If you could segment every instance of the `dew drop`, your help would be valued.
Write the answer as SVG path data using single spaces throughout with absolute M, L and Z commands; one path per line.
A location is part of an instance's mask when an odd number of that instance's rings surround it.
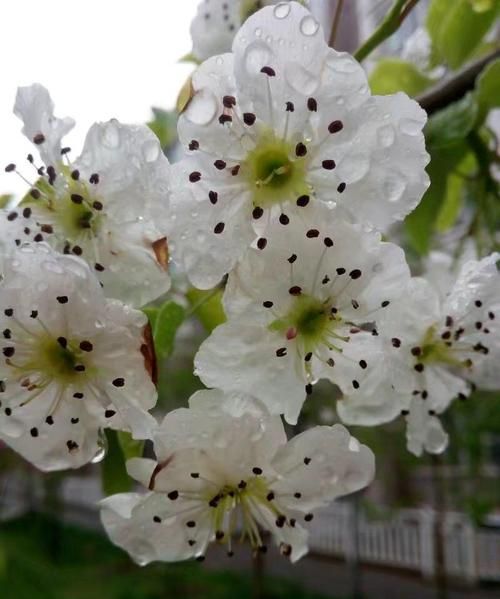
M 317 33 L 319 29 L 319 24 L 312 16 L 308 15 L 301 20 L 300 26 L 300 30 L 302 34 L 308 36 L 312 36 Z
M 307 95 L 311 95 L 318 89 L 319 81 L 315 74 L 312 73 L 298 63 L 294 62 L 288 62 L 285 75 L 286 80 L 293 89 L 298 92 Z
M 287 17 L 289 15 L 290 11 L 290 7 L 289 3 L 285 2 L 280 2 L 282 3 L 277 4 L 274 9 L 274 16 L 279 19 L 283 19 Z
M 388 147 L 392 146 L 395 140 L 395 133 L 393 125 L 385 125 L 378 130 L 377 135 L 378 141 L 380 145 L 384 148 L 388 148 Z
M 400 200 L 406 188 L 406 181 L 401 175 L 397 174 L 393 174 L 385 181 L 383 186 L 385 194 L 386 199 L 390 202 L 394 203 Z
M 246 48 L 244 59 L 245 68 L 249 74 L 254 75 L 260 72 L 263 67 L 268 65 L 272 56 L 272 53 L 268 45 L 262 41 L 255 41 Z
M 91 463 L 94 464 L 100 463 L 105 457 L 107 453 L 108 449 L 108 445 L 107 438 L 103 430 L 99 429 L 97 444 L 98 445 L 98 449 L 96 453 L 91 460 Z
M 184 113 L 185 117 L 192 123 L 196 125 L 205 125 L 212 121 L 216 114 L 217 110 L 217 102 L 215 97 L 211 91 L 207 89 L 203 89 L 196 93 L 188 105 Z
M 262 35 L 262 29 L 259 27 L 257 27 L 254 32 L 256 37 L 261 37 Z
M 145 161 L 150 163 L 156 161 L 160 154 L 160 148 L 158 143 L 154 140 L 151 140 L 144 143 L 142 147 L 142 153 Z
M 103 145 L 111 149 L 114 149 L 118 147 L 120 140 L 120 132 L 117 123 L 114 121 L 112 121 L 105 127 L 102 140 Z
M 420 122 L 416 120 L 412 119 L 402 119 L 400 122 L 400 130 L 405 134 L 412 136 L 418 135 L 421 131 L 422 126 Z

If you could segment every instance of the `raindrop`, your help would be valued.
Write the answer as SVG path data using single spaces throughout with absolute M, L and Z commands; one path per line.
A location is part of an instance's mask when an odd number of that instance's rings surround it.
M 184 113 L 185 117 L 192 123 L 196 125 L 205 125 L 212 121 L 216 114 L 217 110 L 217 102 L 215 97 L 211 91 L 207 89 L 203 89 L 196 93 L 187 107 Z
M 405 118 L 400 121 L 400 130 L 407 135 L 414 136 L 418 135 L 421 131 L 422 126 L 419 121 L 413 119 L 409 119 Z
M 287 17 L 289 15 L 290 11 L 290 7 L 289 3 L 285 2 L 280 2 L 282 3 L 277 4 L 274 9 L 274 16 L 279 19 L 283 19 Z
M 394 129 L 392 125 L 387 125 L 380 128 L 377 133 L 378 142 L 383 148 L 387 148 L 393 145 L 395 138 L 395 133 Z
M 406 188 L 406 181 L 401 175 L 397 174 L 392 174 L 384 183 L 384 191 L 386 199 L 390 202 L 396 202 L 400 200 Z
M 108 443 L 106 435 L 102 429 L 100 429 L 98 435 L 97 446 L 98 444 L 98 450 L 94 456 L 91 461 L 92 464 L 96 464 L 101 462 L 105 457 L 107 453 L 108 449 Z
M 302 34 L 308 36 L 312 36 L 316 34 L 319 29 L 319 25 L 317 21 L 311 16 L 307 14 L 302 20 L 300 24 L 300 30 Z
M 256 37 L 261 37 L 262 35 L 262 29 L 259 27 L 257 27 L 254 32 Z
M 160 154 L 160 149 L 159 145 L 156 140 L 151 140 L 144 143 L 142 147 L 142 152 L 145 162 L 153 162 L 157 160 Z
M 288 62 L 286 70 L 285 77 L 290 86 L 296 91 L 308 95 L 314 94 L 318 87 L 319 81 L 315 74 L 312 73 L 298 63 L 294 62 Z
M 103 145 L 111 149 L 115 148 L 119 145 L 120 139 L 120 134 L 118 126 L 116 121 L 112 120 L 104 129 L 103 137 L 102 141 Z
M 244 60 L 245 67 L 249 74 L 254 75 L 260 72 L 263 67 L 268 65 L 272 56 L 272 53 L 268 45 L 261 41 L 255 41 L 246 48 Z

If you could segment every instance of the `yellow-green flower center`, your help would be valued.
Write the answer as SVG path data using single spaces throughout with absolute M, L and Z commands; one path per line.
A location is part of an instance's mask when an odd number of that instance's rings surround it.
M 309 192 L 305 177 L 306 169 L 306 157 L 299 158 L 294 155 L 295 150 L 293 145 L 266 132 L 260 138 L 256 146 L 248 155 L 242 166 L 243 171 L 248 182 L 253 190 L 253 206 L 267 207 L 294 199 Z
M 96 233 L 102 221 L 102 211 L 103 206 L 89 185 L 80 179 L 74 180 L 68 167 L 61 167 L 55 185 L 51 185 L 45 178 L 40 178 L 34 187 L 40 192 L 41 196 L 35 200 L 30 193 L 23 200 L 22 205 L 31 207 L 37 211 L 36 215 L 42 224 L 48 224 L 53 226 L 54 230 L 71 243 L 76 243 L 82 239 Z

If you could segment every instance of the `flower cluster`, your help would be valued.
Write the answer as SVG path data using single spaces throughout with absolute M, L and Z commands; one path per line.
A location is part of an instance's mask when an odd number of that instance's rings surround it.
M 116 494 L 102 502 L 102 520 L 110 538 L 141 564 L 204 557 L 210 542 L 223 543 L 231 556 L 236 532 L 257 551 L 265 551 L 269 531 L 283 554 L 294 562 L 307 552 L 307 525 L 316 510 L 338 497 L 367 487 L 374 474 L 374 456 L 339 424 L 313 427 L 287 440 L 281 417 L 294 426 L 317 380 L 328 379 L 339 389 L 338 416 L 346 424 L 376 425 L 404 416 L 410 451 L 442 452 L 448 440 L 438 418 L 456 398 L 465 398 L 475 383 L 485 388 L 500 388 L 496 367 L 500 354 L 500 280 L 496 255 L 463 261 L 458 270 L 441 258 L 423 277 L 412 277 L 402 249 L 382 236 L 416 207 L 428 185 L 423 110 L 404 94 L 372 97 L 363 69 L 350 55 L 330 49 L 320 26 L 302 3 L 204 0 L 192 27 L 195 54 L 204 61 L 194 72 L 187 88 L 191 91 L 178 120 L 178 134 L 186 156 L 170 167 L 150 129 L 111 122 L 91 126 L 81 156 L 73 161 L 61 141 L 74 122 L 55 117 L 48 92 L 39 85 L 19 89 L 15 111 L 24 121 L 24 132 L 38 148 L 43 164 L 28 155 L 36 176 L 21 203 L 0 213 L 0 296 L 3 343 L 0 367 L 0 438 L 45 471 L 80 466 L 99 455 L 101 430 L 108 427 L 130 432 L 134 438 L 153 440 L 156 459 L 129 459 L 128 473 L 146 488 L 143 493 Z M 188 406 L 168 413 L 160 425 L 150 413 L 156 402 L 154 350 L 146 317 L 138 310 L 169 290 L 168 259 L 200 290 L 224 284 L 223 305 L 227 321 L 214 329 L 195 355 L 195 372 L 209 389 L 193 395 Z M 219 19 L 225 28 L 214 46 L 213 23 Z M 13 163 L 6 168 L 23 176 Z

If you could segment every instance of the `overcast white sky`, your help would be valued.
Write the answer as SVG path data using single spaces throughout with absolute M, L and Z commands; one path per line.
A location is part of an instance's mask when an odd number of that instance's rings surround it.
M 73 116 L 78 123 L 74 133 L 68 136 L 68 144 L 78 153 L 86 131 L 92 122 L 115 117 L 124 122 L 144 122 L 150 118 L 150 106 L 172 107 L 179 89 L 192 69 L 190 65 L 179 63 L 178 59 L 191 50 L 189 26 L 199 0 L 38 0 L 16 0 L 2 3 L 2 30 L 0 37 L 1 90 L 0 95 L 0 195 L 7 192 L 21 192 L 25 187 L 14 174 L 6 174 L 3 167 L 13 161 L 32 176 L 24 157 L 32 148 L 20 133 L 21 121 L 13 115 L 12 110 L 17 86 L 39 81 L 48 88 L 56 105 L 56 116 Z

